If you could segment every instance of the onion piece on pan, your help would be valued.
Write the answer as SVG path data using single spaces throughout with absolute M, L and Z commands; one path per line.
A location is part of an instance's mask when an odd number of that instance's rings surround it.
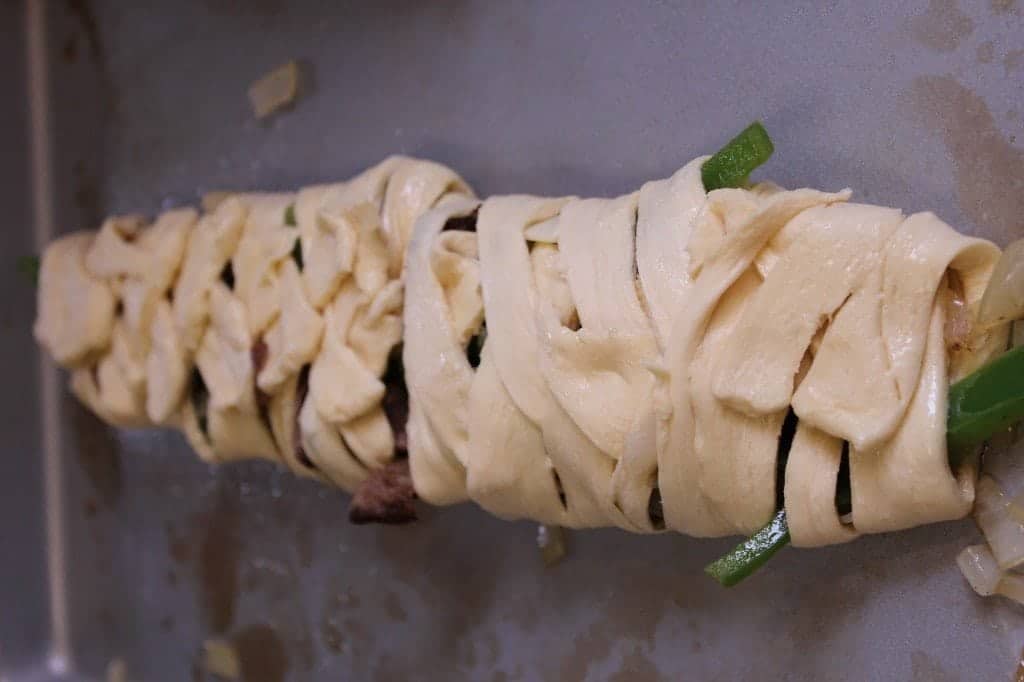
M 995 594 L 1002 574 L 994 557 L 986 545 L 980 544 L 966 547 L 957 557 L 957 563 L 962 573 L 975 592 L 981 596 L 990 596 Z
M 1017 505 L 991 477 L 985 476 L 978 482 L 974 515 L 975 521 L 981 529 L 1001 570 L 1010 570 L 1024 563 L 1024 526 L 1018 518 L 1019 513 L 1014 513 Z
M 1007 322 L 1024 318 L 1024 238 L 1010 244 L 1003 253 L 994 270 L 980 304 L 977 324 L 979 331 L 988 329 Z
M 962 573 L 975 592 L 981 596 L 1000 595 L 1024 605 L 1024 576 L 1013 573 L 1005 573 L 1000 570 L 995 558 L 987 546 L 983 544 L 969 546 L 960 552 L 957 558 L 957 563 Z
M 240 678 L 241 672 L 241 665 L 237 650 L 230 642 L 219 639 L 208 639 L 203 642 L 203 659 L 202 664 L 206 671 L 221 678 L 229 680 L 236 680 Z
M 274 69 L 252 84 L 249 89 L 248 94 L 254 113 L 259 120 L 292 103 L 298 95 L 299 79 L 299 67 L 295 61 L 290 61 Z
M 538 527 L 537 539 L 538 549 L 545 567 L 550 567 L 560 562 L 566 556 L 566 548 L 564 532 L 560 526 L 554 525 L 542 525 Z

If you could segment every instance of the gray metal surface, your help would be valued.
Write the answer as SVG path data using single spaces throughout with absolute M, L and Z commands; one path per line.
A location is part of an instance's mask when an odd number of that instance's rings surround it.
M 818 3 L 485 2 L 311 2 L 209 0 L 203 3 L 52 3 L 47 13 L 56 219 L 61 231 L 91 226 L 107 211 L 156 211 L 222 188 L 282 188 L 347 176 L 393 151 L 426 156 L 454 165 L 480 192 L 607 194 L 628 191 L 717 146 L 753 118 L 763 118 L 778 148 L 765 173 L 783 184 L 855 189 L 858 198 L 918 210 L 929 207 L 957 227 L 1005 241 L 1024 234 L 1024 69 L 1024 17 L 1013 1 L 865 2 L 819 8 Z M 756 579 L 729 591 L 715 588 L 700 568 L 731 544 L 672 536 L 634 537 L 615 531 L 573 533 L 569 558 L 546 571 L 535 554 L 533 525 L 503 523 L 471 508 L 428 510 L 414 528 L 355 528 L 345 522 L 346 497 L 257 463 L 211 470 L 198 462 L 175 434 L 109 431 L 64 397 L 59 407 L 61 514 L 57 537 L 47 545 L 34 352 L 28 336 L 32 290 L 7 267 L 0 269 L 0 341 L 9 388 L 0 394 L 4 436 L 0 475 L 0 680 L 101 676 L 109 659 L 123 656 L 131 680 L 190 680 L 202 639 L 218 634 L 240 640 L 248 679 L 496 680 L 991 680 L 1010 679 L 1020 652 L 1019 611 L 973 598 L 951 561 L 977 533 L 968 522 L 945 524 L 816 551 L 786 550 Z M 24 99 L 24 21 L 17 3 L 0 3 L 1 169 L 8 255 L 30 250 Z M 296 109 L 266 124 L 252 121 L 244 91 L 252 80 L 290 57 L 303 59 L 313 77 Z M 64 600 L 50 608 L 45 552 Z M 68 671 L 47 662 L 55 643 Z
M 26 100 L 25 40 L 21 32 L 22 12 L 16 3 L 0 3 L 0 92 L 5 93 L 0 109 L 0 203 L 4 208 L 4 255 L 0 261 L 0 319 L 0 350 L 4 371 L 13 390 L 0 394 L 0 420 L 3 436 L 0 452 L 0 680 L 7 671 L 37 666 L 46 659 L 49 627 L 46 570 L 45 522 L 40 503 L 43 473 L 39 453 L 39 406 L 34 345 L 28 331 L 35 312 L 31 285 L 16 271 L 16 256 L 34 252 L 29 195 L 30 188 L 27 167 L 29 158 L 28 115 Z

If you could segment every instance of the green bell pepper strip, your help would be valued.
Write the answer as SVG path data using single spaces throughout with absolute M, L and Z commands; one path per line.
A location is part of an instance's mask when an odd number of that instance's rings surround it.
M 947 444 L 950 466 L 956 470 L 973 448 L 1000 431 L 1024 419 L 1024 345 L 1011 350 L 951 386 L 949 392 L 947 427 Z M 757 570 L 780 549 L 791 542 L 784 509 L 779 509 L 768 524 L 728 553 L 705 567 L 705 572 L 726 587 L 733 586 Z M 848 488 L 839 488 L 836 494 L 837 509 L 849 511 L 850 493 Z
M 723 586 L 730 587 L 741 581 L 762 566 L 779 550 L 791 542 L 784 508 L 780 509 L 765 526 L 726 554 L 705 567 L 705 572 L 714 578 Z
M 40 257 L 33 255 L 26 255 L 18 258 L 17 263 L 17 271 L 34 285 L 38 285 L 38 277 L 40 266 Z
M 994 434 L 1013 425 L 1024 417 L 1024 345 L 1006 352 L 980 370 L 976 371 L 950 387 L 948 405 L 947 432 L 947 443 L 952 458 L 955 454 L 959 457 Z
M 740 187 L 746 184 L 751 172 L 766 161 L 774 151 L 774 146 L 766 130 L 759 121 L 755 121 L 735 137 L 703 164 L 701 170 L 703 183 L 706 191 L 728 187 Z

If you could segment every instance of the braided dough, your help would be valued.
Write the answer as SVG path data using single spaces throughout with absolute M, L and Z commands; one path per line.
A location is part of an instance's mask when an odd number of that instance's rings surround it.
M 59 363 L 71 370 L 71 390 L 102 419 L 120 426 L 177 426 L 202 459 L 214 463 L 256 456 L 283 463 L 297 473 L 354 490 L 370 471 L 394 459 L 395 441 L 382 405 L 384 373 L 393 348 L 401 341 L 403 300 L 402 261 L 416 219 L 447 197 L 471 197 L 469 188 L 452 170 L 428 161 L 394 156 L 347 182 L 308 188 L 297 194 L 228 194 L 200 218 L 191 208 L 165 212 L 151 226 L 138 216 L 109 218 L 98 232 L 69 234 L 48 246 L 42 260 L 35 336 Z
M 945 451 L 945 395 L 949 382 L 1003 347 L 1005 329 L 972 340 L 971 352 L 947 352 L 944 331 L 949 276 L 962 283 L 963 303 L 976 306 L 1000 252 L 992 243 L 960 235 L 929 213 L 905 217 L 899 210 L 849 203 L 850 192 L 784 191 L 770 184 L 704 193 L 699 170 L 706 157 L 696 159 L 667 180 L 649 183 L 637 193 L 613 199 L 506 197 L 436 209 L 418 224 L 408 256 L 404 358 L 411 399 L 410 455 L 415 486 L 424 499 L 441 505 L 469 498 L 495 515 L 577 527 L 614 525 L 637 533 L 668 529 L 698 536 L 749 534 L 770 520 L 782 492 L 794 544 L 808 546 L 848 541 L 865 532 L 881 532 L 963 516 L 972 505 L 974 472 L 970 465 L 951 473 Z M 488 339 L 475 372 L 465 358 L 466 322 L 485 318 Z M 777 450 L 787 411 L 798 418 L 781 492 L 776 490 Z M 852 516 L 840 520 L 834 498 L 845 442 L 850 464 Z M 476 240 L 453 249 L 444 223 L 477 209 Z M 467 278 L 481 280 L 480 298 L 458 292 Z M 652 514 L 652 497 L 661 503 L 661 514 Z
M 258 455 L 350 491 L 396 457 L 396 437 L 386 411 L 388 358 L 400 343 L 409 398 L 406 434 L 412 479 L 418 496 L 438 506 L 471 500 L 495 515 L 574 527 L 616 526 L 634 532 L 678 531 L 699 537 L 751 533 L 768 521 L 783 498 L 794 545 L 812 546 L 963 516 L 973 503 L 974 469 L 949 470 L 945 448 L 946 391 L 951 381 L 978 366 L 1005 345 L 1005 328 L 976 334 L 965 347 L 949 348 L 946 329 L 953 302 L 971 311 L 979 301 L 1000 252 L 989 242 L 960 235 L 933 215 L 851 203 L 849 191 L 785 190 L 771 184 L 704 192 L 699 157 L 670 177 L 618 198 L 501 196 L 479 201 L 455 172 L 431 162 L 393 157 L 347 182 L 306 188 L 295 194 L 231 194 L 203 217 L 188 209 L 166 212 L 152 225 L 137 217 L 110 218 L 96 234 L 74 233 L 51 244 L 42 260 L 36 337 L 59 363 L 71 369 L 73 391 L 102 418 L 117 425 L 172 425 L 180 427 L 202 458 L 216 462 Z M 840 519 L 834 493 L 844 460 L 849 464 L 852 514 Z M 780 436 L 789 413 L 797 423 L 778 491 Z

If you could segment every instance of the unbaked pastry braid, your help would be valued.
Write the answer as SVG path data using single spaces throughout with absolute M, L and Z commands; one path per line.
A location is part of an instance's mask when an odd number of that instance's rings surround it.
M 437 506 L 471 500 L 495 515 L 571 527 L 616 526 L 636 533 L 672 530 L 702 537 L 753 533 L 784 503 L 794 545 L 820 545 L 965 515 L 973 503 L 974 468 L 949 469 L 945 446 L 946 388 L 1006 345 L 1005 328 L 965 336 L 963 320 L 979 301 L 1000 252 L 989 242 L 960 235 L 929 212 L 906 217 L 897 209 L 850 203 L 850 191 L 785 190 L 768 183 L 705 193 L 701 179 L 702 156 L 664 180 L 613 200 L 500 195 L 480 202 L 451 170 L 428 162 L 393 157 L 346 183 L 304 189 L 297 194 L 231 194 L 202 218 L 189 208 L 164 213 L 152 226 L 135 217 L 110 218 L 96 234 L 71 234 L 48 247 L 42 264 L 36 337 L 71 374 L 73 391 L 102 418 L 116 425 L 177 425 L 208 462 L 258 456 L 284 462 L 295 472 L 354 490 L 405 452 L 416 495 Z M 841 519 L 834 500 L 839 476 L 849 476 L 852 513 Z M 403 342 L 404 385 L 393 351 Z

